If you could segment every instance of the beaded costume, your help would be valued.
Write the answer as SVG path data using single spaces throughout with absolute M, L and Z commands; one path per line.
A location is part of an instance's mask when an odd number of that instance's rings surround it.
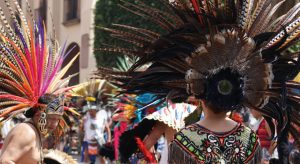
M 173 142 L 170 147 L 170 154 L 176 155 L 176 163 L 184 163 L 185 161 L 189 161 L 189 163 L 248 163 L 249 161 L 253 161 L 253 163 L 257 163 L 258 161 L 253 160 L 254 155 L 260 153 L 260 149 L 257 149 L 259 142 L 255 132 L 248 128 L 239 124 L 235 128 L 230 131 L 222 133 L 218 132 L 213 132 L 205 128 L 198 124 L 194 124 L 185 128 L 175 135 L 175 138 Z M 169 158 L 169 162 L 173 163 L 172 158 Z M 182 162 L 178 161 L 178 159 L 182 159 Z M 184 152 L 181 151 L 184 150 Z

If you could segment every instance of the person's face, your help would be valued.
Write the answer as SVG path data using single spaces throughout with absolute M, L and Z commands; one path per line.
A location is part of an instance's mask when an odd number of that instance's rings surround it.
M 97 110 L 90 109 L 89 112 L 90 116 L 94 118 L 96 116 Z
M 48 114 L 47 117 L 47 123 L 46 127 L 48 131 L 49 132 L 53 132 L 56 128 L 59 122 L 62 117 L 61 115 L 53 114 Z

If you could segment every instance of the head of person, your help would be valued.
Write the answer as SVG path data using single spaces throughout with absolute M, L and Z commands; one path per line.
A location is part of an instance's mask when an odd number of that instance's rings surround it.
M 300 154 L 299 150 L 295 149 L 293 149 L 290 153 L 289 157 L 289 161 L 291 164 L 295 164 L 299 162 L 300 160 Z
M 202 110 L 206 113 L 207 112 L 211 112 L 215 114 L 226 114 L 227 112 L 228 111 L 222 108 L 218 108 L 220 107 L 216 106 L 213 104 L 205 100 L 201 100 L 201 104 L 204 110 Z
M 85 100 L 86 100 L 86 105 L 85 107 L 87 111 L 92 118 L 95 118 L 98 111 L 99 110 L 99 106 L 97 104 L 97 100 L 96 98 L 92 96 L 87 96 Z
M 93 118 L 95 118 L 97 113 L 99 109 L 97 105 L 93 104 L 89 104 L 91 105 L 88 105 L 88 109 L 89 115 Z
M 52 132 L 56 129 L 59 122 L 62 118 L 64 110 L 63 100 L 64 100 L 63 96 L 58 96 L 51 94 L 44 94 L 46 95 L 41 96 L 38 101 L 39 105 L 30 109 L 26 111 L 24 115 L 28 118 L 31 118 L 35 122 L 37 127 L 41 134 L 46 135 Z
M 230 111 L 240 108 L 243 100 L 243 78 L 238 72 L 233 70 L 229 68 L 222 68 L 224 69 L 219 69 L 202 79 L 198 77 L 201 77 L 198 72 L 192 69 L 187 72 L 186 76 L 186 80 L 188 84 L 187 87 L 187 91 L 190 95 L 194 95 L 198 99 L 200 99 L 204 110 L 212 112 L 216 114 L 225 114 Z

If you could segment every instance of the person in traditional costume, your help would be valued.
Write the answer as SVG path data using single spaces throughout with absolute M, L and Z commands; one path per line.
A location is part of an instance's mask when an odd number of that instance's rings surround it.
M 5 1 L 6 8 L 10 16 L 5 16 L 2 9 L 0 10 L 1 16 L 1 20 L 0 45 L 1 49 L 0 62 L 0 91 L 0 121 L 3 122 L 17 114 L 24 113 L 28 120 L 15 126 L 6 137 L 4 143 L 0 156 L 0 163 L 5 164 L 20 163 L 43 163 L 43 142 L 47 136 L 52 135 L 58 140 L 64 133 L 67 127 L 66 121 L 68 111 L 74 111 L 64 106 L 64 93 L 68 88 L 68 82 L 72 76 L 63 79 L 63 77 L 74 61 L 75 57 L 64 67 L 61 66 L 68 53 L 63 45 L 61 49 L 54 37 L 47 35 L 43 21 L 39 19 L 35 21 L 28 3 L 27 5 L 28 15 L 24 13 L 16 0 L 12 1 Z
M 88 81 L 77 85 L 72 88 L 68 93 L 73 96 L 78 96 L 85 99 L 86 104 L 83 108 L 83 112 L 87 112 L 83 118 L 83 121 L 81 127 L 81 131 L 84 135 L 82 146 L 82 151 L 81 162 L 86 162 L 90 161 L 92 163 L 96 162 L 98 156 L 101 162 L 101 163 L 105 163 L 106 159 L 101 154 L 99 157 L 99 147 L 104 145 L 107 142 L 111 142 L 111 132 L 109 127 L 108 122 L 109 117 L 105 109 L 103 109 L 102 98 L 105 90 L 110 90 L 110 87 L 105 80 L 96 80 L 95 78 L 91 77 Z M 108 135 L 106 140 L 104 136 L 104 131 Z
M 156 97 L 154 94 L 146 93 L 138 95 L 129 95 L 125 94 L 118 97 L 119 101 L 116 101 L 117 110 L 114 112 L 113 117 L 114 120 L 119 122 L 120 127 L 116 129 L 114 137 L 116 160 L 120 157 L 120 161 L 127 162 L 129 158 L 134 152 L 137 148 L 135 137 L 139 137 L 143 136 L 148 133 L 152 128 L 147 126 L 152 124 L 147 123 L 142 125 L 148 125 L 137 128 L 140 134 L 141 130 L 143 134 L 136 135 L 135 131 L 136 127 L 140 125 L 144 118 L 158 110 L 160 110 L 165 104 L 159 102 L 153 101 Z M 120 140 L 126 130 L 127 132 L 125 139 Z M 127 146 L 125 146 L 129 144 L 133 146 L 129 150 Z M 131 129 L 135 129 L 133 132 Z
M 300 59 L 298 54 L 294 55 L 283 53 L 299 39 L 300 20 L 297 16 L 300 9 L 300 3 L 292 7 L 288 12 L 279 17 L 276 12 L 285 1 L 276 2 L 272 0 L 203 0 L 176 0 L 171 3 L 166 0 L 160 0 L 163 10 L 140 1 L 133 3 L 122 1 L 121 6 L 131 12 L 149 20 L 156 26 L 162 28 L 165 32 L 159 32 L 132 26 L 116 24 L 111 28 L 103 28 L 115 37 L 132 45 L 125 48 L 117 45 L 99 48 L 98 50 L 132 56 L 139 58 L 128 71 L 124 72 L 100 67 L 97 72 L 100 77 L 108 79 L 128 93 L 136 93 L 151 92 L 158 95 L 157 99 L 169 99 L 175 102 L 183 102 L 191 95 L 201 100 L 204 116 L 202 120 L 186 127 L 176 134 L 174 140 L 170 145 L 169 158 L 169 163 L 259 163 L 261 159 L 259 139 L 254 131 L 226 117 L 226 113 L 242 107 L 246 107 L 261 112 L 270 127 L 273 138 L 276 129 L 278 141 L 279 159 L 281 163 L 288 163 L 288 155 L 285 148 L 287 144 L 287 136 L 289 131 L 299 144 L 299 133 L 293 125 L 300 125 L 299 103 L 300 99 L 299 94 L 292 91 L 300 87 L 299 83 L 292 81 L 299 71 L 300 65 Z M 148 68 L 142 71 L 137 69 L 147 64 Z M 272 121 L 276 119 L 276 125 Z
M 195 111 L 196 107 L 192 105 L 184 103 L 178 103 L 176 104 L 169 102 L 169 104 L 158 110 L 145 116 L 140 123 L 139 123 L 133 128 L 126 131 L 121 135 L 120 140 L 119 150 L 120 152 L 121 162 L 127 162 L 130 156 L 137 152 L 138 150 L 143 153 L 146 151 L 148 152 L 147 154 L 154 154 L 150 150 L 156 145 L 158 141 L 163 135 L 165 143 L 168 143 L 164 145 L 168 145 L 173 139 L 174 134 L 180 130 L 181 128 L 185 127 L 185 120 L 189 115 Z M 149 162 L 149 157 L 141 156 L 142 160 Z M 150 158 L 156 161 L 160 161 L 159 158 L 157 160 L 154 155 Z M 144 149 L 145 150 L 141 150 L 141 145 L 143 145 Z M 136 142 L 140 139 L 143 142 Z M 162 163 L 166 162 L 168 161 L 161 161 Z M 169 153 L 166 151 L 165 155 Z M 129 148 L 128 145 L 132 145 Z M 167 148 L 163 149 L 168 150 Z M 136 155 L 139 156 L 139 154 Z

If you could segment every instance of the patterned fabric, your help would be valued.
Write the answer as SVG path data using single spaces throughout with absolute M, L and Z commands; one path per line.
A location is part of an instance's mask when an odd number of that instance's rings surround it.
M 162 122 L 172 128 L 178 131 L 185 126 L 184 118 L 185 118 L 190 114 L 196 109 L 196 106 L 184 103 L 170 103 L 169 105 L 165 107 L 160 110 L 153 113 L 145 117 L 145 119 L 152 120 L 156 120 Z
M 64 111 L 63 106 L 64 106 L 63 102 L 64 103 L 63 99 L 64 97 L 62 96 L 60 96 L 56 98 L 51 102 L 47 105 L 46 109 L 46 113 L 49 114 L 54 114 L 63 115 Z
M 175 138 L 172 144 L 178 145 L 183 151 L 191 156 L 199 163 L 246 163 L 250 161 L 253 157 L 257 149 L 259 144 L 258 139 L 254 131 L 240 124 L 238 124 L 235 128 L 228 132 L 222 133 L 213 132 L 203 127 L 198 124 L 193 124 L 183 129 L 175 135 Z

